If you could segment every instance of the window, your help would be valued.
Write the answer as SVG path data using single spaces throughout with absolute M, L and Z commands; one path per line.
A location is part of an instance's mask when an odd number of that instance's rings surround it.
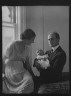
M 2 6 L 2 20 L 3 22 L 16 23 L 16 7 L 14 6 Z
M 4 51 L 1 53 L 4 53 L 6 47 L 8 43 L 9 43 L 14 40 L 15 40 L 16 29 L 17 23 L 17 7 L 15 6 L 2 6 L 2 49 L 3 47 L 2 51 Z

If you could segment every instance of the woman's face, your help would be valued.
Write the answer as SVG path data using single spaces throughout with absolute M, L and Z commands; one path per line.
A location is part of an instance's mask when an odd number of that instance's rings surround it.
M 27 45 L 32 45 L 30 44 L 34 43 L 34 41 L 35 37 L 34 37 L 29 40 L 27 40 Z

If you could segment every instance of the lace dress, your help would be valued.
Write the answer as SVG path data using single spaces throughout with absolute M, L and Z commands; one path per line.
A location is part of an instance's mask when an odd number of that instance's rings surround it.
M 6 88 L 9 90 L 5 93 L 9 93 L 22 94 L 27 94 L 32 93 L 34 89 L 34 85 L 33 80 L 31 74 L 27 71 L 29 70 L 26 70 L 23 66 L 23 61 L 25 65 L 26 58 L 28 57 L 28 47 L 21 43 L 21 41 L 16 41 L 14 42 L 9 46 L 8 47 L 5 54 L 6 57 L 5 62 L 5 79 L 3 83 L 3 87 L 4 87 L 6 86 Z M 4 82 L 5 84 L 5 86 L 4 86 Z

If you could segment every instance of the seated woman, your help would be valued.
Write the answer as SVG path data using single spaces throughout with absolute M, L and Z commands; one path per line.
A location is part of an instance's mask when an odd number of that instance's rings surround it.
M 3 57 L 3 66 L 4 64 L 3 71 L 3 75 L 2 73 L 3 79 L 3 92 L 6 93 L 21 94 L 28 94 L 33 92 L 34 90 L 34 85 L 32 76 L 33 74 L 31 67 L 29 63 L 28 49 L 28 45 L 32 44 L 33 42 L 34 44 L 34 40 L 36 36 L 33 30 L 29 29 L 27 29 L 20 35 L 20 39 L 22 40 L 15 41 L 13 42 L 7 47 L 6 52 Z

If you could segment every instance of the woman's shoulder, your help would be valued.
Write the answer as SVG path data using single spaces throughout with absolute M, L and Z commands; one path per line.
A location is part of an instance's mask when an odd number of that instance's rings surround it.
M 14 43 L 16 45 L 20 45 L 21 41 L 19 40 L 15 40 Z
M 11 42 L 7 44 L 6 49 L 7 49 L 11 48 L 14 44 L 14 41 L 11 41 Z
M 5 51 L 9 49 L 9 50 L 14 48 L 14 47 L 17 43 L 19 41 L 12 41 L 9 43 L 8 44 L 5 49 Z

